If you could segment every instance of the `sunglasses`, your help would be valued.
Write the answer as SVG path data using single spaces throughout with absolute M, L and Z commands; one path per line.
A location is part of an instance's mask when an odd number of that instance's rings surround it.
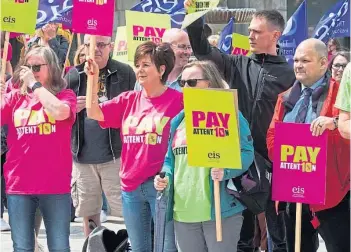
M 348 64 L 333 64 L 332 67 L 337 70 L 341 69 L 339 68 L 345 69 L 347 65 Z
M 187 83 L 189 87 L 196 87 L 197 83 L 199 82 L 197 81 L 205 81 L 208 79 L 189 79 L 187 80 L 180 80 L 180 86 L 183 87 L 184 87 Z
M 30 68 L 32 72 L 40 72 L 41 68 L 41 66 L 48 65 L 46 64 L 39 64 L 35 65 L 24 65 L 29 68 Z

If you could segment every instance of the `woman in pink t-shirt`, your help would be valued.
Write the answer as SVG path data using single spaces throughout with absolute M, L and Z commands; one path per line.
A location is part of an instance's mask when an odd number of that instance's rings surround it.
M 122 149 L 120 174 L 122 194 L 123 215 L 133 251 L 140 252 L 151 252 L 151 218 L 155 219 L 155 209 L 156 191 L 153 185 L 153 178 L 161 169 L 165 157 L 170 130 L 170 122 L 183 108 L 182 94 L 174 89 L 168 88 L 165 84 L 169 74 L 173 70 L 175 58 L 174 53 L 169 44 L 156 45 L 152 42 L 145 42 L 136 49 L 134 61 L 137 80 L 143 87 L 143 91 L 132 91 L 126 92 L 109 101 L 102 103 L 99 107 L 97 94 L 98 68 L 95 63 L 88 61 L 86 65 L 86 72 L 94 75 L 94 88 L 91 108 L 87 110 L 88 117 L 97 120 L 103 128 L 121 128 Z M 176 251 L 174 240 L 173 226 L 169 225 L 166 230 L 164 251 Z
M 49 251 L 56 251 L 69 252 L 70 216 L 70 185 L 72 166 L 72 155 L 70 149 L 71 128 L 75 120 L 76 110 L 76 97 L 73 91 L 66 89 L 66 82 L 61 77 L 61 72 L 57 58 L 53 50 L 48 47 L 39 46 L 30 50 L 15 71 L 11 81 L 17 88 L 5 95 L 5 84 L 1 82 L 1 126 L 8 125 L 7 141 L 8 149 L 4 171 L 8 204 L 9 219 L 14 251 L 34 251 L 34 220 L 37 206 L 43 215 L 46 231 Z

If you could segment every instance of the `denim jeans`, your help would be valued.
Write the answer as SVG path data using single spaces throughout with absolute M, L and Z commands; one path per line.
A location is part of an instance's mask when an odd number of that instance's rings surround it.
M 8 203 L 9 223 L 11 227 L 11 235 L 13 243 L 14 252 L 34 252 L 35 243 L 34 239 L 35 215 L 38 206 L 42 214 L 45 226 L 48 246 L 50 252 L 70 252 L 69 240 L 70 230 L 70 210 L 71 206 L 70 194 L 63 194 L 55 195 L 51 194 L 47 195 L 15 195 L 11 194 L 6 196 L 8 197 Z
M 151 218 L 155 219 L 156 191 L 153 184 L 153 179 L 149 179 L 132 192 L 128 192 L 122 191 L 123 216 L 133 252 L 148 252 L 152 251 L 151 224 Z M 165 237 L 164 252 L 173 252 L 177 251 L 175 244 L 174 231 L 173 222 L 169 222 L 166 226 Z

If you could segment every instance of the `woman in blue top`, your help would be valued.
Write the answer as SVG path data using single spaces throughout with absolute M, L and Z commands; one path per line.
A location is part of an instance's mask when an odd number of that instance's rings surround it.
M 176 244 L 179 252 L 220 252 L 227 251 L 236 252 L 243 220 L 242 212 L 245 208 L 240 202 L 226 191 L 227 180 L 241 175 L 247 170 L 253 161 L 254 153 L 253 144 L 248 123 L 239 111 L 240 140 L 241 148 L 242 169 L 236 169 L 198 168 L 189 167 L 187 158 L 187 146 L 185 128 L 184 112 L 182 111 L 171 121 L 171 136 L 163 169 L 166 173 L 166 177 L 162 179 L 160 176 L 156 176 L 154 182 L 155 188 L 160 191 L 165 189 L 169 185 L 169 214 L 173 214 Z M 196 61 L 186 65 L 183 70 L 180 84 L 186 88 L 192 87 L 203 88 L 228 88 L 214 64 L 208 61 Z M 223 242 L 216 242 L 216 234 L 214 210 L 213 189 L 213 180 L 220 180 L 221 202 L 221 207 Z

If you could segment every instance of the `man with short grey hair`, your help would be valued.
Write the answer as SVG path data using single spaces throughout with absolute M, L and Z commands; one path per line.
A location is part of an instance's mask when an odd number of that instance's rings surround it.
M 74 159 L 72 175 L 72 196 L 73 204 L 76 208 L 76 215 L 83 218 L 84 236 L 88 236 L 91 231 L 89 227 L 89 219 L 93 220 L 100 227 L 100 215 L 102 203 L 102 191 L 104 192 L 110 207 L 112 216 L 122 216 L 120 184 L 119 171 L 121 150 L 122 146 L 119 129 L 103 129 L 99 126 L 98 122 L 87 117 L 85 106 L 86 100 L 87 76 L 84 72 L 84 63 L 70 70 L 66 76 L 68 87 L 76 93 L 77 97 L 77 118 L 72 130 L 72 136 L 71 147 Z M 113 49 L 113 44 L 110 37 L 100 36 L 96 36 L 95 54 L 94 58 L 99 68 L 99 89 L 98 94 L 100 103 L 110 100 L 117 96 L 123 92 L 133 90 L 136 79 L 133 69 L 128 65 L 117 61 L 110 58 L 110 54 Z M 85 35 L 84 40 L 85 49 L 88 56 L 90 46 L 90 35 Z

